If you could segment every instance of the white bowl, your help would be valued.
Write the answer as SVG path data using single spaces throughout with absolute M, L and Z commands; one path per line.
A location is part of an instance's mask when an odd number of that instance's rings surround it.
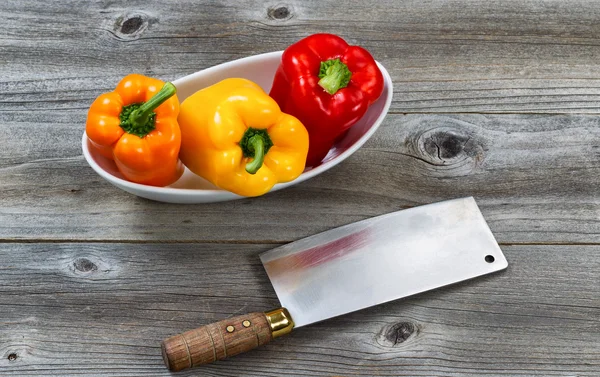
M 207 203 L 239 199 L 243 197 L 218 188 L 187 169 L 179 180 L 166 187 L 156 187 L 129 182 L 123 178 L 113 161 L 105 158 L 91 148 L 86 134 L 84 133 L 82 139 L 83 154 L 89 165 L 102 177 L 120 189 L 138 196 L 157 201 L 175 203 Z M 246 78 L 258 84 L 268 93 L 271 87 L 275 72 L 281 60 L 282 50 L 248 57 L 218 65 L 195 73 L 173 81 L 180 102 L 197 91 L 230 77 Z M 276 184 L 270 191 L 276 191 L 304 181 L 317 175 L 340 163 L 361 147 L 368 140 L 381 124 L 391 104 L 393 89 L 392 81 L 387 71 L 381 64 L 377 63 L 383 74 L 385 84 L 383 92 L 379 99 L 371 105 L 366 113 L 350 130 L 342 139 L 338 141 L 319 165 L 305 170 L 298 178 L 291 182 Z

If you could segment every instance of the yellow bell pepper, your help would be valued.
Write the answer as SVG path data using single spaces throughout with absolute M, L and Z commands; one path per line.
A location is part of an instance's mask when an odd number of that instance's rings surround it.
M 302 173 L 305 167 L 309 141 L 307 130 L 297 118 L 281 112 L 277 103 L 256 84 L 249 80 L 237 78 L 229 78 L 195 93 L 182 102 L 178 118 L 182 139 L 180 159 L 191 171 L 221 188 L 243 196 L 258 196 L 267 193 L 276 183 L 293 181 Z

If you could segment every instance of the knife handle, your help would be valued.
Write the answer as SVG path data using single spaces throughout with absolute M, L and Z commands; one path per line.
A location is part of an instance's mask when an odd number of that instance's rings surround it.
M 164 340 L 161 345 L 163 358 L 166 366 L 172 371 L 179 371 L 184 369 L 209 363 L 246 352 L 269 342 L 273 339 L 291 332 L 294 324 L 288 311 L 284 307 L 269 312 L 263 313 L 256 312 L 234 317 L 207 325 L 176 335 Z

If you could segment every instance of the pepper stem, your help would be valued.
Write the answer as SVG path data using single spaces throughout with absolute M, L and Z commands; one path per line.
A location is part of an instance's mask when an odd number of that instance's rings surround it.
M 346 64 L 345 64 L 338 58 L 321 62 L 320 69 L 318 77 L 320 78 L 318 85 L 320 86 L 331 95 L 335 94 L 338 90 L 344 88 L 349 84 L 352 74 Z
M 250 174 L 255 174 L 263 165 L 265 156 L 273 145 L 273 143 L 266 129 L 258 129 L 250 127 L 245 132 L 239 144 L 245 157 L 254 159 L 252 161 L 247 163 L 245 169 Z
M 252 161 L 246 164 L 245 170 L 250 174 L 254 174 L 262 167 L 264 160 L 265 155 L 264 146 L 265 142 L 263 138 L 259 135 L 253 135 L 248 141 L 248 148 L 254 152 L 254 157 Z
M 168 82 L 150 99 L 130 113 L 128 120 L 132 128 L 136 129 L 140 129 L 145 127 L 149 121 L 153 118 L 155 109 L 176 93 L 176 87 L 172 83 Z

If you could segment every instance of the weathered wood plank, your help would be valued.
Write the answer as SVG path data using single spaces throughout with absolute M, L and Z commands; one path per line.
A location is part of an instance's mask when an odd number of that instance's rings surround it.
M 226 361 L 181 374 L 185 376 L 333 376 L 451 376 L 462 375 L 495 376 L 597 376 L 600 371 L 600 344 L 596 336 L 600 330 L 600 281 L 599 246 L 505 246 L 503 250 L 511 265 L 507 271 L 348 315 L 301 329 L 262 348 Z M 268 310 L 279 303 L 256 256 L 273 245 L 215 244 L 5 244 L 0 244 L 0 364 L 3 376 L 140 376 L 169 376 L 162 364 L 159 345 L 164 337 L 199 325 L 245 312 Z
M 282 49 L 311 32 L 330 32 L 340 34 L 351 42 L 365 46 L 388 68 L 394 80 L 396 93 L 392 110 L 398 112 L 469 112 L 598 113 L 600 109 L 600 87 L 597 73 L 600 69 L 600 8 L 593 2 L 585 0 L 537 0 L 504 2 L 391 0 L 365 3 L 361 1 L 288 1 L 282 4 L 252 0 L 195 2 L 191 1 L 164 2 L 130 1 L 126 3 L 110 1 L 81 2 L 72 0 L 47 3 L 28 0 L 1 1 L 0 62 L 3 71 L 0 83 L 0 112 L 77 109 L 82 112 L 99 93 L 110 88 L 126 73 L 137 72 L 173 79 L 222 62 L 258 53 Z
M 600 261 L 600 173 L 599 120 L 590 116 L 449 115 L 453 113 L 599 113 L 600 8 L 589 0 L 463 1 L 288 1 L 281 3 L 251 0 L 154 2 L 142 1 L 58 1 L 4 0 L 0 4 L 0 239 L 0 300 L 0 368 L 3 376 L 169 376 L 160 359 L 159 341 L 169 335 L 232 315 L 277 307 L 277 300 L 257 258 L 259 251 L 333 227 L 407 207 L 460 196 L 474 195 L 511 264 L 506 272 L 385 305 L 308 327 L 244 356 L 180 375 L 185 376 L 377 376 L 600 376 Z M 389 70 L 396 88 L 391 113 L 373 138 L 355 156 L 325 174 L 293 188 L 256 199 L 208 205 L 180 206 L 146 201 L 124 193 L 104 182 L 84 163 L 79 144 L 88 105 L 99 93 L 110 90 L 123 75 L 134 71 L 170 80 L 228 60 L 280 49 L 306 35 L 320 31 L 336 33 L 369 49 Z
M 498 240 L 504 243 L 533 242 L 563 242 L 600 243 L 599 213 L 600 159 L 598 118 L 589 116 L 449 115 L 406 115 L 390 114 L 371 140 L 352 157 L 328 172 L 292 188 L 254 199 L 204 205 L 173 205 L 148 201 L 123 192 L 98 177 L 81 157 L 80 144 L 84 114 L 58 114 L 54 119 L 50 113 L 44 112 L 36 118 L 28 120 L 10 120 L 0 113 L 0 140 L 7 140 L 0 152 L 0 238 L 7 240 L 41 239 L 54 240 L 217 241 L 287 242 L 344 224 L 416 205 L 463 196 L 475 196 Z

